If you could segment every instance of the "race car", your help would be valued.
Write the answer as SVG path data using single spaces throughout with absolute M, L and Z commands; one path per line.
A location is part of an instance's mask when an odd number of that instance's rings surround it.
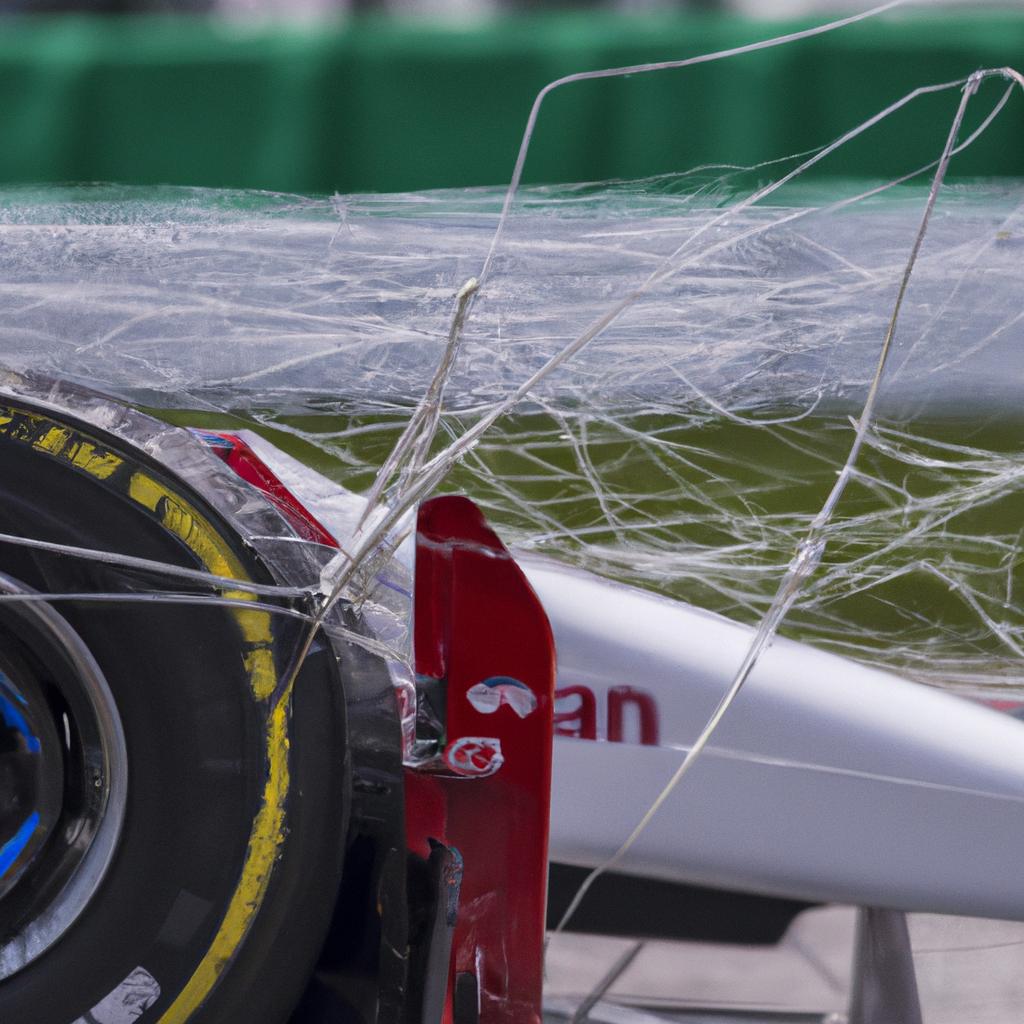
M 256 434 L 175 428 L 100 394 L 46 378 L 6 374 L 0 381 L 0 1013 L 3 1024 L 339 1021 L 523 1022 L 541 1019 L 545 910 L 558 914 L 589 869 L 607 862 L 662 789 L 722 694 L 750 630 L 693 608 L 530 557 L 514 558 L 467 498 L 435 497 L 385 535 L 339 601 L 330 581 L 367 507 Z M 867 907 L 853 1020 L 867 1024 L 881 998 L 913 1024 L 914 980 L 901 912 L 916 910 L 1024 919 L 1014 862 L 1024 824 L 1022 723 L 1010 716 L 789 641 L 776 642 L 698 765 L 571 923 L 589 930 L 773 942 L 802 908 L 834 900 Z M 699 920 L 638 909 L 638 891 L 672 908 L 703 906 Z
M 330 609 L 313 585 L 338 546 L 293 499 L 235 473 L 228 445 L 160 423 L 99 396 L 48 382 L 6 379 L 0 406 L 1 490 L 0 631 L 0 1019 L 11 1021 L 284 1021 L 306 991 L 305 1020 L 343 1012 L 361 1019 L 438 1020 L 454 1004 L 458 1021 L 476 1018 L 477 1005 L 501 1004 L 501 1019 L 524 1019 L 518 1008 L 539 1007 L 554 658 L 548 625 L 518 569 L 469 503 L 457 498 L 426 505 L 419 514 L 424 590 L 416 625 L 425 699 L 418 720 L 368 624 L 374 615 L 345 601 Z M 466 827 L 485 811 L 493 826 L 516 830 L 524 847 L 506 864 L 487 838 Z M 445 700 L 480 682 L 498 701 L 446 714 Z M 504 714 L 509 686 L 530 699 L 527 714 Z M 475 640 L 451 644 L 447 632 L 453 614 Z M 330 989 L 306 989 L 319 960 Z

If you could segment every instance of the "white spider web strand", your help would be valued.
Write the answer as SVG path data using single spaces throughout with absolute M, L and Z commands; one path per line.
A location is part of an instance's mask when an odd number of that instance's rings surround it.
M 936 171 L 918 230 L 905 266 L 887 331 L 882 342 L 877 365 L 848 455 L 827 498 L 801 541 L 771 604 L 758 626 L 735 676 L 696 740 L 664 787 L 617 850 L 587 875 L 554 929 L 557 934 L 564 929 L 597 879 L 620 863 L 697 761 L 738 696 L 761 655 L 767 648 L 803 586 L 817 568 L 825 549 L 826 540 L 822 535 L 830 522 L 851 478 L 873 417 L 879 390 L 889 357 L 903 303 L 956 143 L 968 104 L 984 78 L 993 75 L 1011 77 L 1024 87 L 1024 81 L 1018 73 L 998 69 L 976 72 L 967 81 Z
M 603 333 L 657 284 L 678 273 L 682 266 L 693 265 L 738 243 L 809 215 L 813 209 L 796 210 L 701 249 L 688 253 L 679 261 L 692 241 L 713 226 L 721 224 L 764 199 L 826 156 L 920 96 L 964 85 L 965 80 L 917 88 L 824 148 L 777 182 L 771 183 L 702 226 L 674 250 L 638 285 L 589 325 L 585 331 L 551 357 L 507 397 L 489 408 L 477 422 L 424 464 L 418 475 L 408 475 L 401 493 L 394 496 L 391 505 L 381 508 L 376 528 L 360 540 L 324 589 L 329 595 L 325 609 L 335 602 L 357 570 L 358 564 L 419 501 L 438 486 L 454 465 L 504 416 L 535 391 L 538 385 Z M 919 169 L 904 177 L 827 206 L 825 210 L 838 210 L 918 174 Z M 456 316 L 460 329 L 470 311 L 474 287 L 459 300 Z M 976 140 L 1006 103 L 1004 94 L 990 115 L 962 146 Z M 406 430 L 399 442 L 408 449 L 414 436 Z M 443 361 L 449 375 L 455 362 L 448 359 L 450 344 Z M 419 424 L 431 412 L 420 413 L 421 405 L 414 416 Z M 443 395 L 444 384 L 435 384 L 430 391 Z M 1003 71 L 978 72 L 983 78 Z M 378 475 L 378 494 L 384 486 Z M 378 509 L 369 509 L 364 521 Z M 450 337 L 457 338 L 454 326 Z M 397 466 L 397 459 L 388 461 Z

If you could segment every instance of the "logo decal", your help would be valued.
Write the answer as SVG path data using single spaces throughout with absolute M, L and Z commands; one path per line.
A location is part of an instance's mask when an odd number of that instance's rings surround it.
M 537 708 L 537 698 L 525 684 L 509 676 L 493 676 L 475 685 L 467 691 L 467 696 L 474 709 L 483 714 L 493 714 L 504 704 L 512 708 L 519 718 L 524 719 Z
M 457 774 L 465 776 L 485 777 L 494 774 L 501 766 L 504 760 L 499 739 L 481 737 L 462 737 L 446 749 L 444 756 L 445 761 L 451 770 Z

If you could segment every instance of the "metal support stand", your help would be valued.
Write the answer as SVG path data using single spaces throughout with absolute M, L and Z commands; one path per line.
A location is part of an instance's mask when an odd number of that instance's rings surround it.
M 854 968 L 848 1024 L 923 1024 L 908 929 L 905 914 L 900 911 L 872 908 L 859 908 L 855 943 Z

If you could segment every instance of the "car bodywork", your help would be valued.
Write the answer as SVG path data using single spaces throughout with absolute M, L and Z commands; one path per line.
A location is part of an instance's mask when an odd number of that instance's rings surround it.
M 552 861 L 581 869 L 605 864 L 660 789 L 712 707 L 746 641 L 747 631 L 714 615 L 526 556 L 517 564 L 468 501 L 450 496 L 423 505 L 411 540 L 383 542 L 364 609 L 347 603 L 323 622 L 341 669 L 347 724 L 346 870 L 332 932 L 348 933 L 340 953 L 328 939 L 303 1003 L 310 1018 L 345 1007 L 369 1019 L 524 1021 L 541 1014 L 549 791 Z M 627 876 L 768 896 L 797 909 L 811 902 L 845 901 L 874 908 L 863 941 L 899 951 L 906 945 L 897 914 L 905 909 L 1024 918 L 1012 865 L 1021 826 L 1021 724 L 1015 718 L 794 643 L 776 643 L 696 774 L 679 789 L 617 870 Z M 25 444 L 88 475 L 108 466 L 85 439 L 58 433 L 69 417 L 139 449 L 197 489 L 274 571 L 275 579 L 323 609 L 323 575 L 361 514 L 360 497 L 345 494 L 256 435 L 173 429 L 80 388 L 11 375 L 2 382 L 9 405 L 24 402 Z M 415 675 L 401 672 L 401 645 L 381 646 L 404 616 Z M 898 1002 L 908 984 L 905 962 L 887 989 Z M 68 557 L 104 558 L 105 553 L 68 551 Z M 206 571 L 231 576 L 211 557 Z M 242 927 L 234 956 L 246 956 Z M 391 604 L 368 599 L 382 587 Z

